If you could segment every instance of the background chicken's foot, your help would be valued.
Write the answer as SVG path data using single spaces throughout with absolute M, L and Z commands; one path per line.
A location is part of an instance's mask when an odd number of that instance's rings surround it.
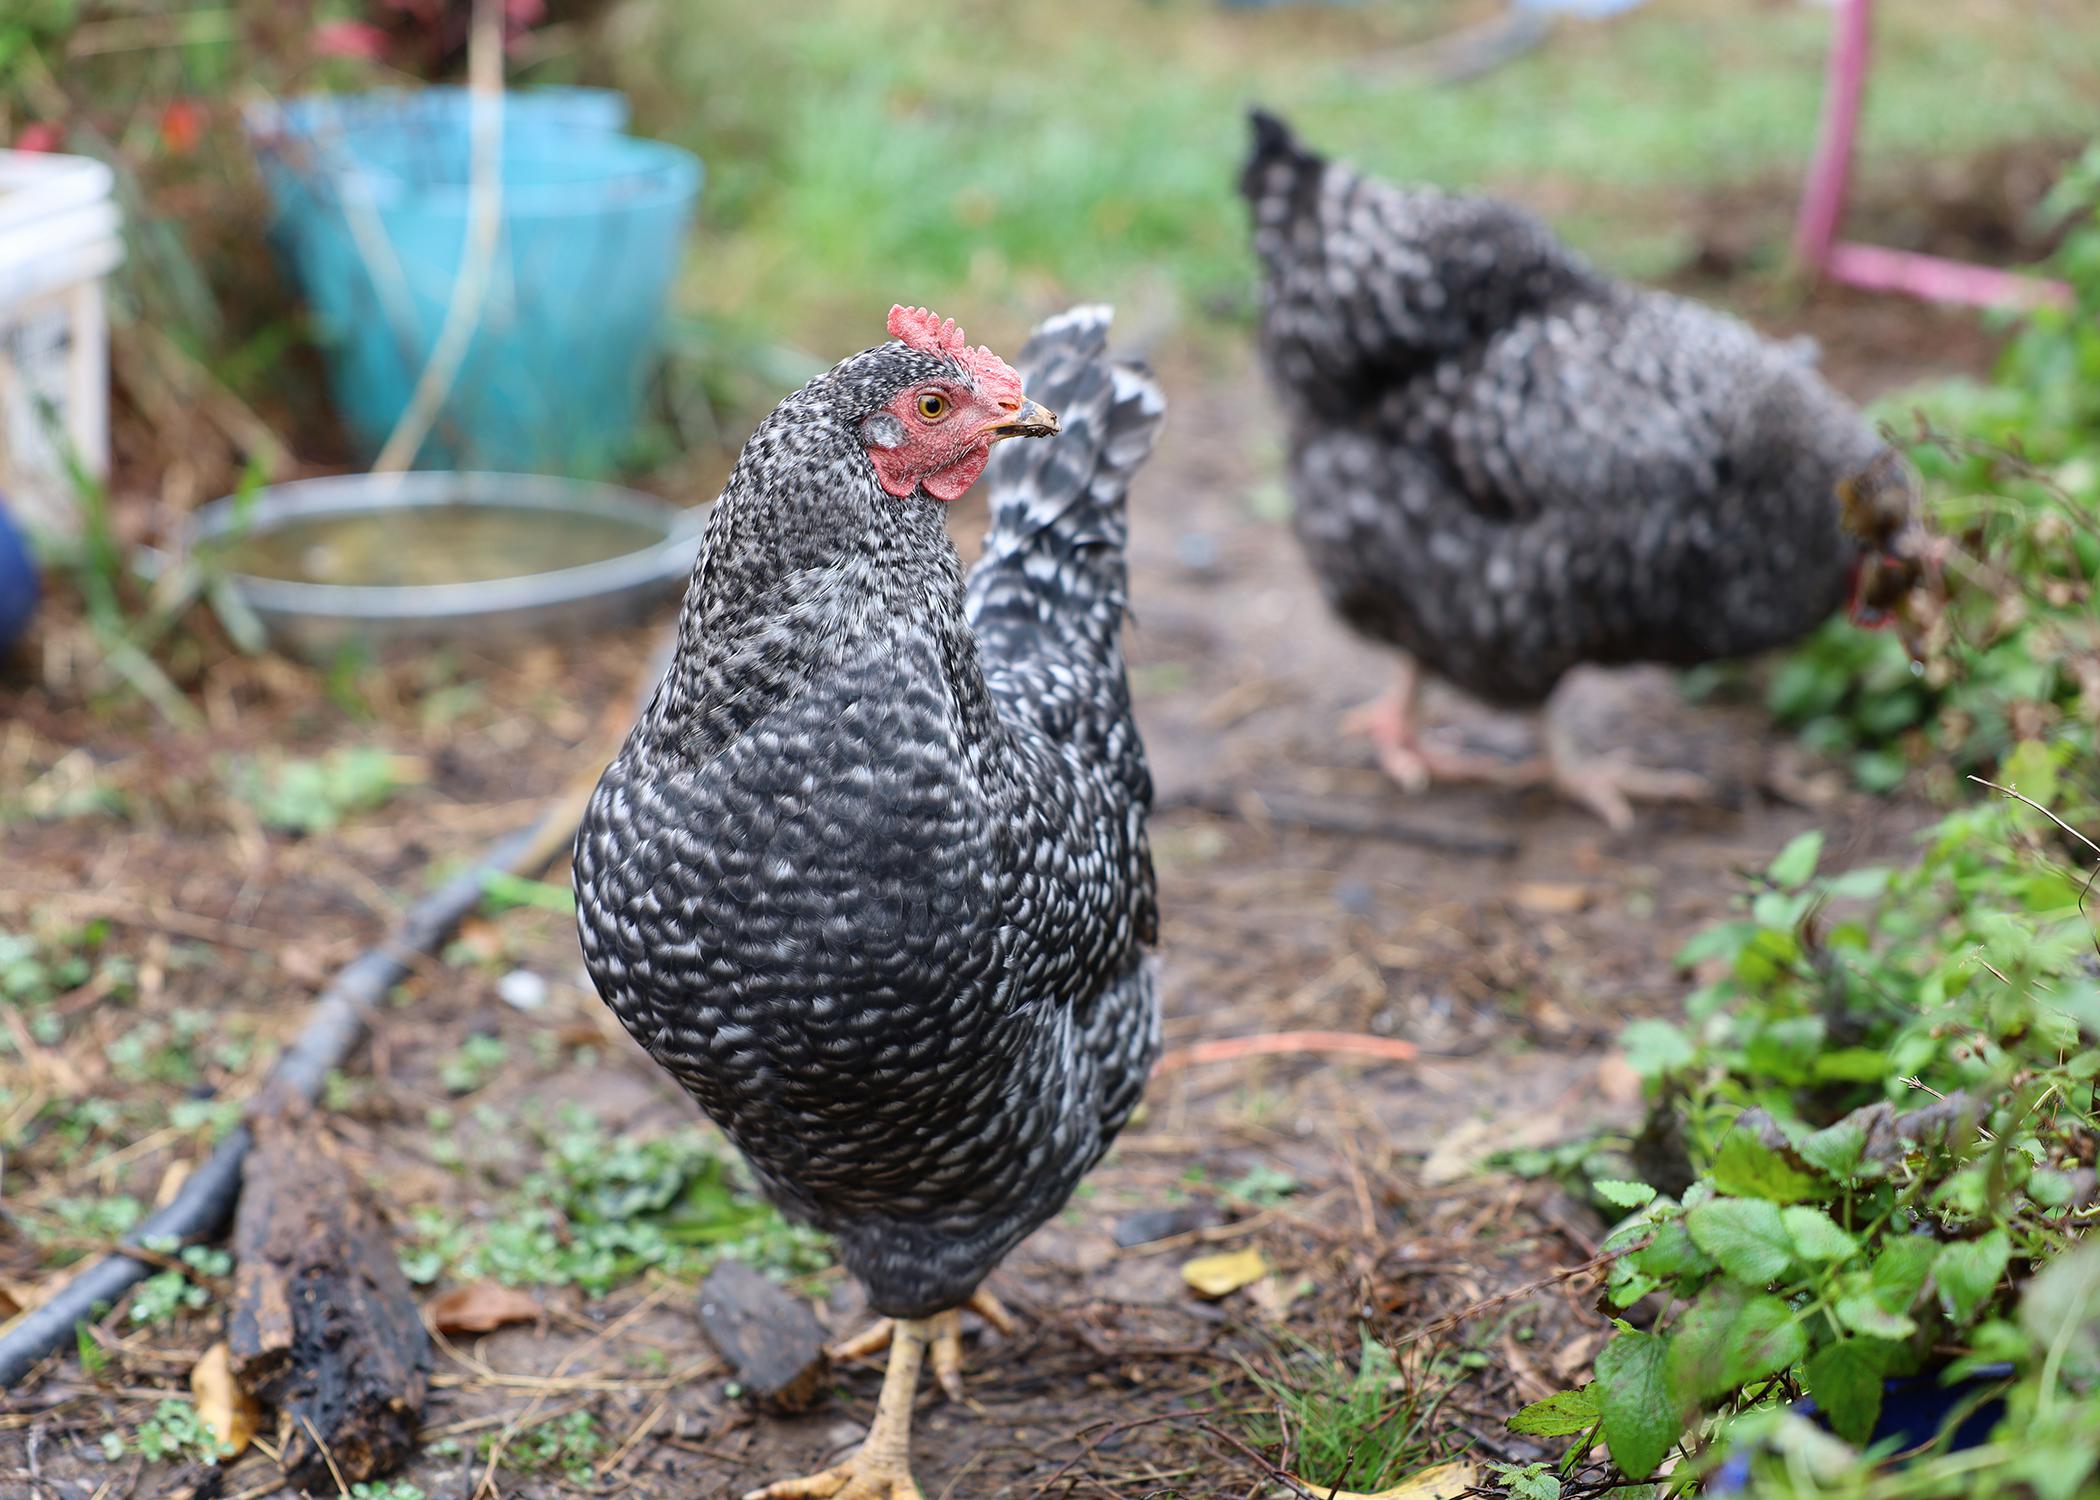
M 1548 781 L 1562 795 L 1594 812 L 1613 832 L 1624 832 L 1633 825 L 1633 801 L 1697 802 L 1711 800 L 1716 793 L 1712 783 L 1694 772 L 1647 767 L 1627 761 L 1619 751 L 1585 759 L 1576 749 L 1567 733 L 1556 725 L 1549 712 L 1544 725 Z

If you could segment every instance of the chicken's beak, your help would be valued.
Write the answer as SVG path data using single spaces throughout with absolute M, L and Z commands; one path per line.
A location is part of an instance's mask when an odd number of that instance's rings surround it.
M 1012 437 L 1039 437 L 1056 435 L 1062 430 L 1057 415 L 1030 400 L 1024 400 L 1019 409 L 988 424 L 980 432 L 990 442 Z

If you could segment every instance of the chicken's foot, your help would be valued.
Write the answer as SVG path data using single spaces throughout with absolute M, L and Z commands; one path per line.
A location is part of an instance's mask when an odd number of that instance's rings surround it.
M 1657 769 L 1632 763 L 1616 752 L 1593 758 L 1580 757 L 1567 733 L 1557 727 L 1549 710 L 1543 724 L 1546 781 L 1566 797 L 1593 812 L 1614 832 L 1624 832 L 1633 825 L 1633 801 L 1697 802 L 1711 799 L 1714 788 L 1705 778 L 1689 771 Z
M 847 1461 L 810 1476 L 779 1481 L 748 1492 L 743 1500 L 925 1500 L 910 1473 L 909 1455 L 912 1408 L 922 1357 L 937 1320 L 895 1320 L 888 1335 L 890 1356 L 875 1415 L 861 1447 Z
M 1392 684 L 1385 693 L 1347 712 L 1339 723 L 1343 734 L 1365 734 L 1370 738 L 1379 767 L 1404 790 L 1415 794 L 1427 789 L 1433 775 L 1418 737 L 1416 711 L 1421 685 L 1420 667 L 1411 656 L 1399 655 Z
M 1364 733 L 1370 738 L 1380 769 L 1406 792 L 1421 793 L 1434 781 L 1457 781 L 1516 788 L 1544 784 L 1550 777 L 1550 767 L 1543 757 L 1516 763 L 1493 754 L 1477 754 L 1426 743 L 1420 736 L 1417 709 L 1422 683 L 1421 667 L 1413 658 L 1402 653 L 1397 659 L 1394 681 L 1386 693 L 1347 712 L 1339 723 L 1343 733 Z
M 1633 801 L 1703 801 L 1714 795 L 1710 782 L 1692 772 L 1642 767 L 1616 753 L 1584 759 L 1558 724 L 1550 701 L 1540 720 L 1545 753 L 1521 761 L 1445 748 L 1422 741 L 1416 710 L 1422 684 L 1421 668 L 1411 656 L 1399 655 L 1393 684 L 1385 694 L 1349 712 L 1340 723 L 1345 732 L 1369 734 L 1381 769 L 1406 792 L 1418 793 L 1435 781 L 1459 781 L 1510 789 L 1548 786 L 1597 815 L 1615 833 L 1633 826 Z
M 962 1376 L 961 1307 L 941 1312 L 928 1321 L 934 1375 L 950 1401 L 966 1405 Z M 835 1363 L 869 1358 L 892 1344 L 896 1320 L 885 1318 L 847 1339 L 834 1344 L 828 1352 Z M 1004 1336 L 1011 1336 L 1018 1327 L 1013 1317 L 991 1293 L 980 1286 L 963 1305 Z

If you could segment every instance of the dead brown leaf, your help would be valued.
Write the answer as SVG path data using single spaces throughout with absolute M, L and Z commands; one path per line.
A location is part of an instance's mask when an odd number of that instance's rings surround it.
M 483 1281 L 449 1289 L 433 1298 L 425 1305 L 425 1319 L 440 1333 L 486 1333 L 508 1325 L 538 1321 L 543 1311 L 536 1300 L 524 1292 L 492 1282 Z

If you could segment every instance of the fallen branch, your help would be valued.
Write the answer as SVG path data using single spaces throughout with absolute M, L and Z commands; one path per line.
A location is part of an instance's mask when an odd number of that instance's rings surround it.
M 342 1163 L 309 1109 L 301 1106 L 255 1116 L 250 1125 L 258 1143 L 246 1163 L 235 1232 L 238 1271 L 226 1328 L 233 1373 L 247 1393 L 278 1413 L 279 1465 L 293 1482 L 314 1488 L 372 1479 L 398 1468 L 413 1450 L 424 1398 L 429 1341 L 388 1231 L 363 1190 Z
M 1164 1053 L 1154 1067 L 1153 1078 L 1192 1066 L 1262 1056 L 1319 1054 L 1355 1056 L 1390 1062 L 1415 1062 L 1419 1050 L 1407 1040 L 1362 1034 L 1325 1031 L 1296 1031 L 1206 1040 Z
M 1448 852 L 1492 858 L 1513 858 L 1520 850 L 1515 840 L 1424 825 L 1392 817 L 1376 807 L 1284 792 L 1199 787 L 1171 793 L 1156 801 L 1152 810 L 1156 816 L 1187 808 L 1259 824 L 1273 824 L 1416 845 Z

